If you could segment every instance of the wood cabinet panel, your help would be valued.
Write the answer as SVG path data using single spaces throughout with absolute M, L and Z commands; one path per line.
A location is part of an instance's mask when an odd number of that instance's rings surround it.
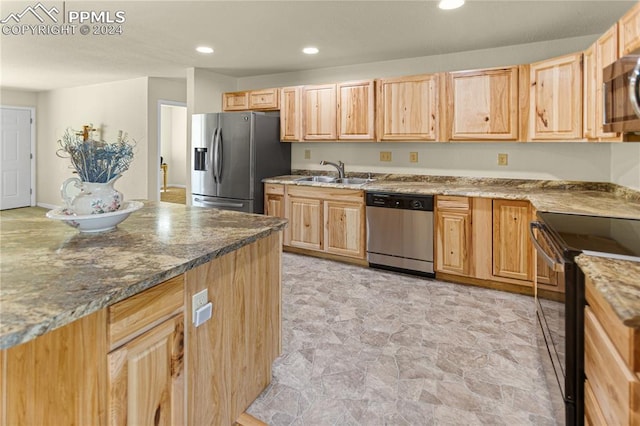
M 1 380 L 0 422 L 4 425 L 107 425 L 107 388 L 108 384 L 107 353 L 107 311 L 103 309 L 25 343 L 2 351 Z
M 271 378 L 271 366 L 281 349 L 281 286 L 281 233 L 278 232 L 186 272 L 187 300 L 204 288 L 208 289 L 209 298 L 214 304 L 212 318 L 196 328 L 190 321 L 186 328 L 188 382 L 187 408 L 189 425 L 231 425 L 241 415 L 268 384 Z M 192 312 L 188 303 L 186 317 L 191 318 Z
M 323 243 L 322 239 L 323 233 L 323 203 L 321 199 L 301 198 L 289 195 L 287 203 L 290 222 L 289 229 L 289 243 L 291 246 L 314 250 L 323 250 Z
M 109 334 L 110 350 L 118 346 L 158 324 L 170 317 L 183 310 L 184 302 L 184 275 L 179 275 L 147 290 L 108 307 L 109 319 Z
M 281 95 L 280 127 L 281 137 L 281 141 L 298 141 L 302 140 L 302 86 L 282 88 Z
M 584 405 L 584 415 L 585 413 L 584 424 L 587 426 L 606 426 L 607 424 L 601 409 L 588 380 L 586 380 L 584 384 L 584 392 L 585 398 Z
M 532 278 L 532 246 L 529 240 L 528 229 L 531 213 L 529 201 L 499 200 L 493 200 L 493 275 L 497 277 L 509 278 L 531 282 Z
M 436 213 L 436 271 L 444 272 L 468 276 L 470 271 L 471 253 L 471 212 L 438 209 Z
M 591 309 L 586 306 L 585 311 L 585 333 L 584 344 L 585 352 L 584 359 L 586 376 L 607 424 L 616 425 L 625 425 L 640 424 L 640 381 L 628 368 L 620 356 Z
M 448 74 L 448 112 L 451 140 L 517 140 L 518 136 L 518 67 L 513 67 L 499 69 L 453 72 Z
M 274 89 L 267 89 L 250 91 L 248 95 L 249 110 L 276 110 L 280 108 L 280 89 L 272 88 Z
M 596 47 L 594 43 L 583 52 L 583 96 L 584 100 L 583 109 L 583 133 L 584 137 L 590 140 L 595 140 L 597 137 L 597 115 L 596 111 L 597 85 L 596 77 L 597 73 L 596 54 Z
M 618 21 L 619 35 L 619 57 L 630 54 L 640 49 L 640 2 L 638 2 Z
M 324 231 L 325 251 L 334 254 L 364 258 L 366 254 L 366 247 L 364 239 L 365 231 L 365 210 L 364 203 L 353 203 L 333 201 L 324 201 L 324 216 L 326 220 Z
M 140 425 L 144 424 L 165 425 L 176 425 L 185 424 L 184 393 L 185 384 L 184 371 L 184 316 L 180 314 L 166 321 L 126 344 L 108 355 L 110 378 L 109 407 L 109 424 L 114 425 Z
M 337 131 L 338 139 L 343 140 L 354 140 L 371 141 L 375 139 L 374 106 L 375 93 L 373 80 L 340 83 L 337 86 Z
M 328 140 L 333 141 L 337 139 L 336 126 L 336 84 L 325 85 L 304 86 L 302 90 L 302 122 L 303 136 L 304 140 Z
M 249 109 L 249 92 L 233 92 L 223 93 L 223 105 L 222 107 L 223 111 L 240 111 Z
M 640 329 L 625 326 L 615 313 L 608 302 L 604 299 L 601 293 L 597 291 L 593 282 L 588 276 L 585 280 L 585 296 L 591 310 L 605 330 L 607 335 L 621 357 L 628 367 L 633 371 L 640 372 Z
M 529 126 L 530 140 L 573 140 L 582 138 L 582 53 L 560 57 L 535 63 L 530 65 L 530 97 Z
M 439 92 L 440 76 L 436 74 L 377 80 L 377 116 L 376 118 L 378 139 L 385 141 L 436 141 L 439 137 Z

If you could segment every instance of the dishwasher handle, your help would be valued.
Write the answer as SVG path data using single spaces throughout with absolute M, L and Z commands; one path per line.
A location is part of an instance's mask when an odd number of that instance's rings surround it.
M 535 247 L 537 252 L 553 272 L 564 272 L 564 263 L 560 260 L 556 260 L 560 257 L 558 256 L 555 258 L 546 251 L 538 240 L 535 234 L 535 229 L 539 230 L 538 234 L 541 238 L 545 240 L 545 245 L 551 249 L 552 245 L 545 236 L 544 226 L 540 222 L 534 221 L 530 222 L 529 231 L 531 240 Z

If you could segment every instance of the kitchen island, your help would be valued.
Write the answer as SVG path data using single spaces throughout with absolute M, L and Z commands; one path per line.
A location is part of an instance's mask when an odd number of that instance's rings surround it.
M 81 234 L 72 228 L 44 217 L 44 209 L 22 209 L 0 212 L 0 350 L 3 410 L 0 417 L 1 424 L 96 424 L 138 422 L 205 424 L 231 424 L 270 381 L 270 365 L 280 352 L 280 323 L 281 235 L 287 221 L 277 218 L 162 203 L 147 203 L 113 231 L 97 234 Z M 212 318 L 196 328 L 192 322 L 192 295 L 208 289 L 207 301 L 213 302 Z

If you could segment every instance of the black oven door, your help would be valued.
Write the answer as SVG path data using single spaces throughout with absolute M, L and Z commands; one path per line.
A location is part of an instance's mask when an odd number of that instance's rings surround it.
M 538 323 L 538 343 L 541 355 L 541 360 L 557 424 L 573 424 L 567 419 L 573 417 L 575 412 L 573 401 L 573 376 L 567 369 L 567 331 L 573 326 L 567 323 L 567 310 L 573 310 L 567 304 L 567 294 L 559 294 L 555 300 L 540 297 L 536 280 L 535 295 L 536 311 Z M 565 275 L 568 263 L 563 259 L 562 252 L 554 242 L 550 232 L 545 228 L 545 224 L 540 222 L 531 222 L 530 227 L 531 240 L 536 249 L 537 255 L 552 272 L 556 274 L 558 280 L 567 284 Z M 571 294 L 571 289 L 566 289 L 567 293 Z

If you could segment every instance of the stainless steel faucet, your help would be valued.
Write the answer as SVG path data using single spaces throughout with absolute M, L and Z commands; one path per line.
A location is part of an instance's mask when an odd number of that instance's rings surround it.
M 340 179 L 345 178 L 345 175 L 344 164 L 342 161 L 338 161 L 338 163 L 329 162 L 324 160 L 323 160 L 319 163 L 322 165 L 329 165 L 333 166 L 337 169 L 339 176 Z

